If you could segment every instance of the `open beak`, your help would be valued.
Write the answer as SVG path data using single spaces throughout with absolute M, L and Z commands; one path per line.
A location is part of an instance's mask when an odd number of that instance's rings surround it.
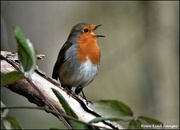
M 100 25 L 96 25 L 94 29 L 95 30 L 103 24 L 98 24 Z M 97 34 L 95 35 L 98 37 L 105 37 L 105 36 Z

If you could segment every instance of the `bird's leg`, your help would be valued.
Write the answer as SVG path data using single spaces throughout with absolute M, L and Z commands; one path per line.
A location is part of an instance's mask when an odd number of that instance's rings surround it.
M 77 87 L 75 90 L 75 94 L 77 94 L 77 95 L 82 91 L 82 87 Z
M 82 93 L 82 97 L 86 100 L 86 104 L 88 105 L 88 101 L 82 89 L 84 88 L 82 87 L 77 87 L 75 90 L 75 94 L 77 94 L 77 95 L 81 92 Z
M 81 91 L 82 95 L 85 100 L 87 101 L 87 99 L 82 89 Z
M 71 88 L 73 87 L 66 85 L 61 85 L 67 93 L 69 96 L 72 92 Z

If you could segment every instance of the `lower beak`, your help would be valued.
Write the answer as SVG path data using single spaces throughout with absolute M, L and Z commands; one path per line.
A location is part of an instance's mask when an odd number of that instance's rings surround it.
M 106 37 L 104 35 L 100 35 L 98 34 L 95 36 L 100 37 Z

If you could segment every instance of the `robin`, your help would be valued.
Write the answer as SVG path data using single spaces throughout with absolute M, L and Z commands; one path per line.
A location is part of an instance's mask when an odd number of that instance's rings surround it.
M 61 83 L 61 86 L 71 91 L 72 87 L 75 87 L 75 94 L 77 94 L 78 95 L 81 91 L 85 99 L 85 96 L 82 90 L 83 88 L 93 81 L 93 80 L 96 76 L 98 72 L 100 62 L 100 58 L 101 54 L 100 53 L 100 49 L 97 43 L 98 36 L 99 37 L 106 37 L 102 35 L 93 34 L 95 33 L 92 32 L 102 25 L 97 25 L 85 23 L 80 23 L 76 25 L 72 28 L 72 29 L 67 40 L 59 52 L 56 63 L 55 64 L 53 69 L 52 78 L 56 79 L 57 81 L 58 77 Z

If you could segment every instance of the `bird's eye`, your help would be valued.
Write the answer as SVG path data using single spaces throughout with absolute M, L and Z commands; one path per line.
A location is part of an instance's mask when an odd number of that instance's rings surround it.
M 84 29 L 84 32 L 88 32 L 89 30 L 88 29 Z

